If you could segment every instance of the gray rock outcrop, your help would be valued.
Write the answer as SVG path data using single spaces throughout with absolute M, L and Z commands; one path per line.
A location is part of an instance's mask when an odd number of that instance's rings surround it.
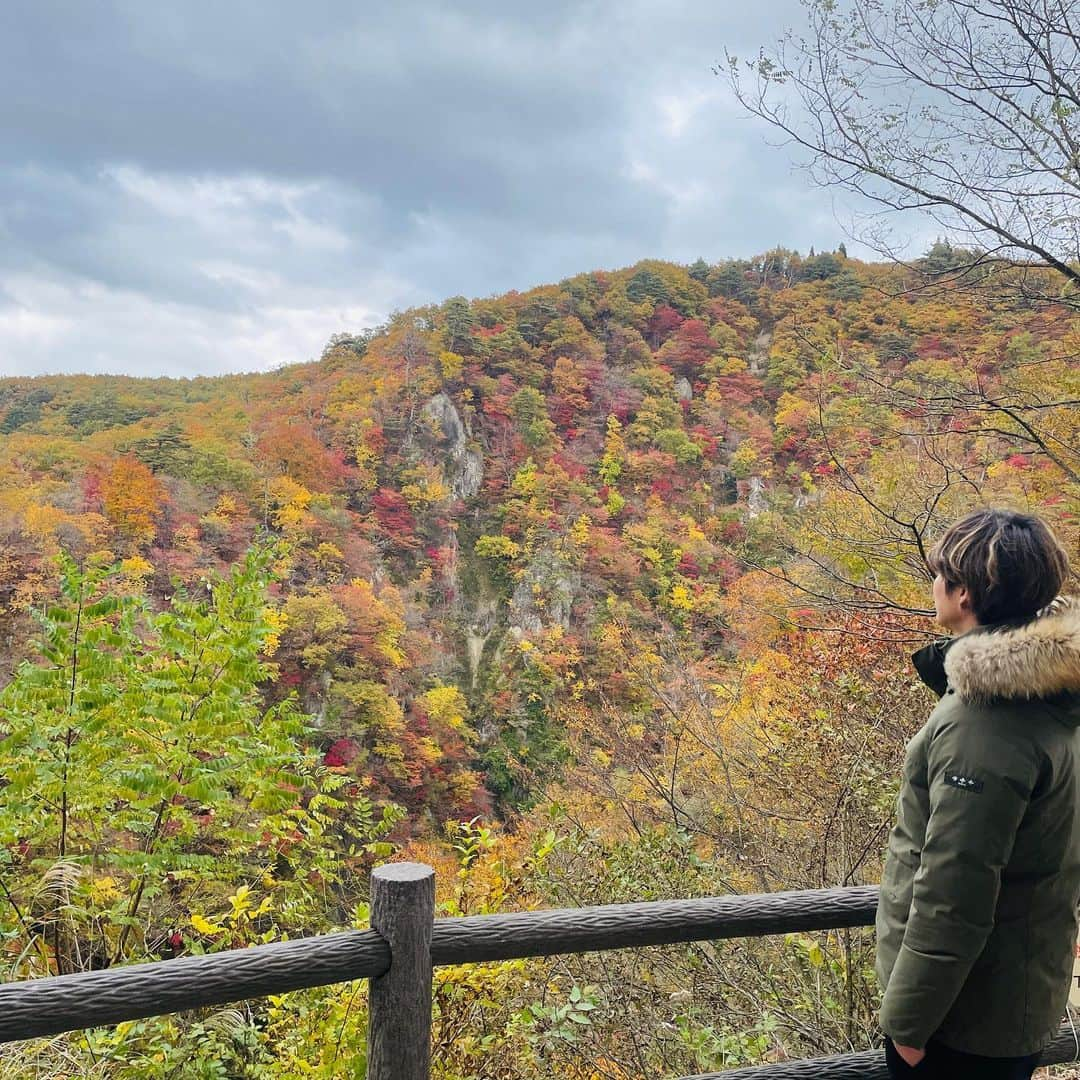
M 515 588 L 509 604 L 508 621 L 511 628 L 526 632 L 539 632 L 546 626 L 558 624 L 565 629 L 569 627 L 572 605 L 581 588 L 581 574 L 554 552 L 546 549 L 537 553 L 527 566 L 523 576 Z
M 427 429 L 424 440 L 432 452 L 441 457 L 446 479 L 454 497 L 464 499 L 474 496 L 481 490 L 483 479 L 483 458 L 479 450 L 470 447 L 471 435 L 452 400 L 446 393 L 440 392 L 427 401 L 420 412 Z

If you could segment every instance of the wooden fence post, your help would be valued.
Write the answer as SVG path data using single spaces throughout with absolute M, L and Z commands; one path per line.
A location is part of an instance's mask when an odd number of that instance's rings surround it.
M 371 925 L 391 946 L 390 970 L 369 982 L 368 1080 L 429 1080 L 432 996 L 432 968 L 431 945 L 435 907 L 434 870 L 421 863 L 394 863 L 375 868 L 371 878 Z

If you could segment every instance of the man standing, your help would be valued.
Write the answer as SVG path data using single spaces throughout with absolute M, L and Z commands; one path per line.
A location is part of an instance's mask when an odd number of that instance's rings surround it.
M 932 643 L 912 656 L 919 675 L 941 698 L 924 726 L 908 743 L 895 823 L 889 838 L 877 912 L 877 974 L 884 993 L 879 1016 L 891 1075 L 1030 1079 L 1045 1045 L 1060 1026 L 1070 988 L 1080 896 L 1080 604 L 1059 594 L 1069 575 L 1068 555 L 1047 525 L 1036 516 L 987 508 L 966 515 L 947 530 L 928 554 L 937 619 L 955 635 Z

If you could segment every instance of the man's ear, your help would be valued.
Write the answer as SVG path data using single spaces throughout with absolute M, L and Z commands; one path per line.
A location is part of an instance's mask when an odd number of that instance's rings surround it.
M 958 595 L 958 602 L 962 610 L 971 610 L 971 603 L 968 591 L 965 587 L 960 587 Z

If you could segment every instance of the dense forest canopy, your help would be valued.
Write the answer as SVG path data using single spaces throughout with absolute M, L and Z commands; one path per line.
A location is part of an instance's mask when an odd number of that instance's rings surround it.
M 376 330 L 333 336 L 319 361 L 260 374 L 186 380 L 69 376 L 0 380 L 0 636 L 3 724 L 0 773 L 26 810 L 3 822 L 3 915 L 11 978 L 223 947 L 365 921 L 365 871 L 394 852 L 436 864 L 444 913 L 876 881 L 901 750 L 927 709 L 906 656 L 933 631 L 925 548 L 952 516 L 983 502 L 1035 508 L 1080 552 L 1080 320 L 1073 308 L 1028 295 L 1042 268 L 1014 268 L 1027 286 L 989 303 L 947 273 L 978 258 L 939 240 L 914 269 L 778 248 L 751 260 L 640 263 L 522 292 L 401 311 Z M 439 974 L 437 1033 L 444 1076 L 631 1077 L 728 1067 L 765 1056 L 864 1046 L 873 1025 L 872 944 L 850 933 L 656 951 L 649 961 L 621 955 L 446 970 Z M 140 1023 L 24 1051 L 62 1076 L 62 1059 L 115 1076 L 171 1076 L 201 1046 L 209 1076 L 330 1076 L 362 1043 L 362 1008 L 348 986 L 249 1005 L 245 1011 Z

